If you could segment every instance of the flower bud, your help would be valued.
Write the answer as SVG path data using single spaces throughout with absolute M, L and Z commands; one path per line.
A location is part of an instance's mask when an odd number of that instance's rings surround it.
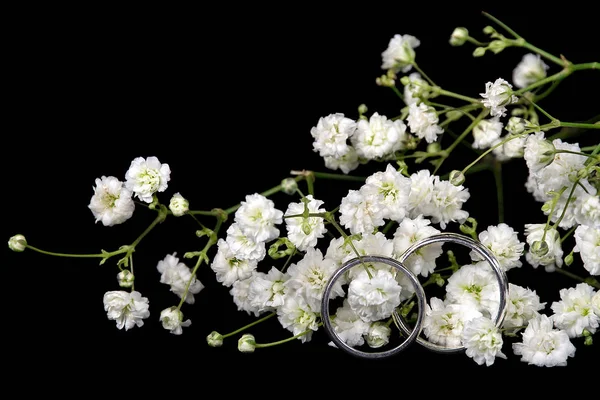
M 365 337 L 367 344 L 372 348 L 379 348 L 388 344 L 391 332 L 391 328 L 385 323 L 378 321 L 372 323 L 369 328 Z
M 238 351 L 246 353 L 251 353 L 255 351 L 256 345 L 254 336 L 250 334 L 244 334 L 238 341 Z
M 364 104 L 360 104 L 358 108 L 358 111 L 359 115 L 362 115 L 367 113 L 368 109 L 368 107 Z
M 571 252 L 565 257 L 564 261 L 565 265 L 569 266 L 573 263 L 574 259 L 573 252 Z
M 132 287 L 134 282 L 134 274 L 129 271 L 131 270 L 124 270 L 120 272 L 119 272 L 117 276 L 117 279 L 120 287 L 126 287 L 124 288 Z
M 547 254 L 549 250 L 548 244 L 544 241 L 539 240 L 534 242 L 533 243 L 530 248 L 530 252 L 536 256 L 541 258 Z
M 223 335 L 215 331 L 212 331 L 206 338 L 208 345 L 212 347 L 221 347 L 223 343 Z
M 497 54 L 503 50 L 507 47 L 507 43 L 503 40 L 494 40 L 489 44 L 488 49 Z
M 469 36 L 468 34 L 468 30 L 466 28 L 462 27 L 456 27 L 452 33 L 449 41 L 450 45 L 455 46 L 462 46 L 466 41 Z
M 410 84 L 411 84 L 411 78 L 410 80 L 409 76 L 403 76 L 400 80 L 400 81 L 402 84 L 402 85 L 406 86 Z
M 496 31 L 493 27 L 488 25 L 489 26 L 484 27 L 483 29 L 483 33 L 489 35 L 496 32 Z
M 281 181 L 281 187 L 283 192 L 289 195 L 291 195 L 295 193 L 298 186 L 296 180 L 292 178 L 286 178 Z
M 178 193 L 177 193 L 172 196 L 170 201 L 169 208 L 174 216 L 181 216 L 189 211 L 189 202 L 183 197 Z
M 427 153 L 432 154 L 439 153 L 441 150 L 441 146 L 439 142 L 434 142 L 429 144 L 428 144 L 426 149 Z
M 514 116 L 509 118 L 509 120 L 505 128 L 508 132 L 512 134 L 517 135 L 525 131 L 525 121 L 524 119 L 519 117 Z
M 462 171 L 456 170 L 451 171 L 451 172 L 449 176 L 449 180 L 451 184 L 455 186 L 459 186 L 463 184 L 465 181 L 465 177 Z
M 19 234 L 18 234 L 11 237 L 8 242 L 8 245 L 10 249 L 16 252 L 22 252 L 25 250 L 27 243 L 26 239 L 23 235 Z
M 477 47 L 473 52 L 473 57 L 480 57 L 484 55 L 486 51 L 486 48 L 482 47 Z

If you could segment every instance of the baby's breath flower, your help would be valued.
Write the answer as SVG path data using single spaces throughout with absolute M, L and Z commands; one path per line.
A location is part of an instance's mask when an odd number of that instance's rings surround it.
M 469 36 L 469 34 L 467 28 L 461 27 L 457 27 L 453 31 L 449 40 L 450 45 L 455 46 L 462 46 L 466 41 Z
M 105 293 L 103 298 L 104 308 L 107 313 L 108 319 L 116 321 L 117 328 L 128 330 L 136 326 L 140 327 L 144 325 L 144 319 L 150 316 L 149 307 L 149 303 L 147 297 L 142 297 L 140 293 L 136 291 L 129 292 L 123 291 L 110 291 Z
M 486 89 L 485 93 L 481 93 L 483 105 L 490 110 L 491 117 L 501 117 L 506 115 L 506 106 L 511 104 L 517 102 L 518 98 L 513 94 L 512 85 L 502 78 L 498 78 L 493 82 L 486 82 Z
M 369 327 L 365 336 L 366 341 L 369 347 L 374 348 L 379 348 L 388 345 L 391 333 L 391 328 L 385 323 L 380 321 L 376 321 L 371 323 Z
M 445 131 L 438 124 L 439 120 L 438 116 L 434 108 L 424 103 L 418 103 L 414 102 L 414 103 L 409 104 L 409 114 L 407 118 L 407 122 L 411 132 L 428 143 L 436 141 L 438 136 Z
M 405 35 L 395 34 L 390 40 L 386 49 L 382 54 L 382 69 L 391 69 L 396 72 L 401 71 L 405 73 L 411 69 L 415 59 L 415 53 L 414 49 L 420 45 L 420 41 L 414 36 L 406 34 Z
M 170 211 L 172 212 L 174 216 L 182 216 L 189 211 L 189 201 L 183 197 L 180 193 L 175 193 L 170 200 L 169 207 Z
M 296 180 L 292 178 L 286 178 L 281 181 L 281 187 L 283 192 L 289 195 L 291 195 L 295 193 L 298 187 Z
M 507 359 L 506 355 L 502 351 L 503 340 L 501 332 L 491 319 L 484 317 L 479 317 L 467 322 L 463 330 L 461 340 L 463 345 L 466 349 L 466 355 L 471 358 L 479 365 L 485 364 L 487 366 L 493 365 L 496 357 Z
M 600 228 L 595 228 L 583 225 L 579 225 L 576 229 L 574 233 L 576 244 L 573 250 L 579 253 L 582 260 L 584 268 L 588 271 L 590 275 L 600 275 Z
M 240 352 L 247 353 L 253 353 L 256 347 L 255 337 L 251 334 L 243 334 L 238 341 L 238 349 Z
M 17 252 L 22 252 L 25 250 L 27 243 L 25 236 L 21 234 L 18 234 L 11 237 L 8 242 L 8 245 L 11 250 Z
M 132 192 L 127 188 L 117 178 L 110 176 L 103 176 L 95 181 L 96 185 L 94 189 L 94 193 L 88 206 L 95 218 L 96 222 L 101 221 L 104 226 L 111 226 L 123 223 L 131 217 L 134 211 L 135 205 L 132 199 Z
M 570 338 L 582 337 L 586 329 L 589 333 L 594 334 L 600 325 L 600 317 L 594 313 L 592 299 L 595 294 L 594 288 L 590 285 L 586 283 L 579 283 L 574 287 L 560 289 L 560 301 L 556 301 L 551 304 L 551 308 L 554 313 L 551 317 L 555 327 L 566 331 Z
M 209 346 L 214 347 L 221 347 L 223 343 L 223 335 L 215 331 L 212 331 L 207 337 L 206 339 Z
M 539 54 L 528 53 L 524 55 L 522 59 L 513 71 L 513 82 L 517 88 L 524 88 L 546 77 L 546 72 L 549 67 L 542 60 Z
M 153 156 L 148 158 L 138 157 L 133 160 L 125 176 L 126 180 L 125 187 L 141 200 L 147 203 L 152 203 L 153 199 L 153 195 L 157 192 L 162 192 L 166 190 L 170 177 L 171 170 L 168 164 L 161 163 L 158 158 Z
M 129 288 L 127 287 L 132 287 L 134 282 L 134 275 L 128 270 L 127 269 L 120 271 L 117 275 L 117 279 L 120 287 Z
M 160 318 L 163 328 L 169 330 L 173 334 L 177 335 L 181 335 L 183 331 L 182 328 L 187 327 L 191 325 L 191 320 L 183 321 L 183 313 L 176 307 L 171 307 L 165 309 L 161 311 Z

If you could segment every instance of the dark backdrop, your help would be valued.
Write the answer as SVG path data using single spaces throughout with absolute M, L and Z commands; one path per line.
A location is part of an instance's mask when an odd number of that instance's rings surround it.
M 54 251 L 93 253 L 131 242 L 153 218 L 154 214 L 139 207 L 127 223 L 109 228 L 95 223 L 88 207 L 95 178 L 105 175 L 123 176 L 133 158 L 155 156 L 172 168 L 171 180 L 162 202 L 178 191 L 188 198 L 193 209 L 228 208 L 248 195 L 275 186 L 294 169 L 326 170 L 320 157 L 313 152 L 310 131 L 320 117 L 338 111 L 354 117 L 359 104 L 366 103 L 370 110 L 393 116 L 401 107 L 391 90 L 377 86 L 374 79 L 381 74 L 381 54 L 394 34 L 411 34 L 422 40 L 416 56 L 420 66 L 442 87 L 475 97 L 485 89 L 485 83 L 503 77 L 510 81 L 512 70 L 525 51 L 512 48 L 496 56 L 471 57 L 472 45 L 453 48 L 447 42 L 454 27 L 466 26 L 474 36 L 483 39 L 482 28 L 490 22 L 481 15 L 481 7 L 451 8 L 407 4 L 373 6 L 360 3 L 356 8 L 332 9 L 292 5 L 285 9 L 257 6 L 214 6 L 183 9 L 142 6 L 136 9 L 47 7 L 7 10 L 5 17 L 11 28 L 4 36 L 4 189 L 2 198 L 6 241 L 12 234 L 23 233 L 32 245 Z M 196 226 L 192 218 L 170 218 L 142 241 L 135 254 L 136 288 L 150 299 L 151 314 L 143 327 L 119 332 L 103 311 L 102 296 L 107 290 L 118 290 L 114 258 L 101 267 L 96 260 L 54 258 L 29 251 L 19 254 L 3 250 L 3 333 L 8 334 L 2 358 L 14 376 L 44 383 L 44 388 L 63 392 L 75 382 L 99 382 L 105 387 L 134 380 L 131 386 L 160 388 L 167 376 L 179 391 L 187 384 L 207 388 L 219 379 L 233 383 L 249 377 L 261 391 L 273 384 L 305 380 L 314 386 L 344 376 L 337 384 L 352 385 L 358 377 L 374 385 L 400 384 L 403 379 L 435 383 L 457 373 L 479 374 L 507 372 L 516 377 L 540 372 L 588 375 L 590 363 L 597 364 L 598 344 L 587 348 L 577 339 L 577 353 L 566 368 L 546 369 L 525 365 L 506 347 L 507 360 L 498 359 L 492 367 L 478 366 L 463 354 L 435 354 L 415 345 L 391 359 L 374 362 L 356 359 L 328 346 L 325 331 L 317 332 L 310 343 L 294 342 L 244 355 L 237 351 L 237 337 L 226 340 L 222 348 L 208 348 L 204 337 L 214 329 L 224 334 L 255 320 L 236 309 L 227 289 L 218 283 L 209 267 L 203 266 L 197 275 L 206 288 L 183 311 L 193 324 L 177 337 L 160 327 L 159 312 L 179 301 L 159 280 L 156 263 L 167 254 L 198 250 L 205 244 L 194 236 Z M 591 7 L 574 5 L 552 12 L 516 10 L 514 5 L 486 9 L 538 46 L 576 62 L 598 61 L 598 34 Z M 543 103 L 551 114 L 568 121 L 582 121 L 598 113 L 598 72 L 584 71 L 570 77 Z M 522 232 L 524 222 L 544 222 L 540 209 L 525 191 L 523 162 L 512 162 L 505 165 L 506 221 Z M 467 182 L 472 194 L 465 207 L 484 226 L 497 222 L 493 180 L 485 171 Z M 559 288 L 577 283 L 525 266 L 509 274 L 509 280 L 536 289 L 547 303 L 556 300 Z M 317 180 L 315 192 L 331 210 L 352 185 Z M 289 337 L 274 318 L 250 330 L 261 343 Z M 279 208 L 286 209 L 285 197 L 277 197 Z

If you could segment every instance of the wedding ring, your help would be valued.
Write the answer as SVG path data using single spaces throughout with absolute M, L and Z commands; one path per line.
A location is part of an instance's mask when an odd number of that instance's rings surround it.
M 506 301 L 508 297 L 508 281 L 504 270 L 492 252 L 485 246 L 467 236 L 453 233 L 441 233 L 423 239 L 415 243 L 404 252 L 398 259 L 401 263 L 405 263 L 410 256 L 421 248 L 430 244 L 444 242 L 449 242 L 465 246 L 478 253 L 488 262 L 496 276 L 499 287 L 499 308 L 494 320 L 496 326 L 500 327 L 505 319 L 507 305 Z M 465 350 L 465 346 L 448 347 L 433 343 L 419 336 L 416 340 L 417 343 L 433 351 L 445 353 L 459 352 Z M 417 325 L 411 330 L 404 318 L 394 311 L 392 316 L 398 328 L 406 334 L 413 333 L 421 326 Z
M 402 262 L 392 258 L 382 256 L 368 255 L 351 259 L 343 264 L 331 277 L 326 284 L 322 299 L 321 310 L 323 324 L 329 336 L 337 347 L 350 354 L 357 357 L 375 359 L 388 357 L 398 353 L 404 349 L 418 338 L 421 332 L 426 300 L 424 289 L 415 274 L 404 266 Z M 331 291 L 334 284 L 345 272 L 358 264 L 366 263 L 377 262 L 386 264 L 405 274 L 409 279 L 415 290 L 415 294 L 417 298 L 418 312 L 414 327 L 412 331 L 405 323 L 403 331 L 407 336 L 405 340 L 397 346 L 389 350 L 376 352 L 367 352 L 359 350 L 349 345 L 341 339 L 331 324 L 329 303 Z

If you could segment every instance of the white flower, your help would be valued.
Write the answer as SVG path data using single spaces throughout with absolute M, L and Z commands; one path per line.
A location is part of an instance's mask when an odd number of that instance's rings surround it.
M 436 141 L 439 134 L 443 133 L 444 130 L 438 125 L 439 119 L 437 113 L 433 107 L 422 102 L 418 104 L 414 103 L 409 104 L 409 113 L 407 117 L 407 123 L 411 132 L 421 139 L 425 139 L 428 144 Z
M 247 353 L 253 353 L 256 347 L 255 337 L 253 335 L 249 334 L 243 334 L 238 341 L 238 349 L 240 352 Z
M 472 132 L 474 139 L 471 147 L 478 149 L 485 149 L 491 147 L 494 142 L 499 138 L 502 132 L 503 124 L 499 121 L 499 117 L 494 117 L 494 118 L 482 120 L 473 128 Z
M 584 329 L 594 334 L 600 323 L 600 316 L 596 315 L 593 310 L 592 299 L 595 294 L 594 288 L 590 285 L 586 283 L 579 283 L 573 288 L 564 288 L 560 290 L 560 301 L 556 301 L 551 304 L 551 308 L 554 313 L 551 318 L 556 328 L 566 331 L 570 338 L 582 337 Z
M 258 308 L 257 304 L 252 304 L 249 297 L 250 293 L 250 287 L 254 279 L 256 274 L 254 274 L 250 277 L 242 280 L 238 280 L 234 282 L 229 292 L 232 296 L 234 302 L 237 307 L 238 311 L 246 311 L 248 315 L 253 314 L 258 317 L 261 313 Z
M 101 221 L 105 227 L 123 223 L 132 216 L 135 206 L 132 197 L 132 192 L 122 185 L 124 184 L 116 178 L 111 176 L 103 176 L 95 181 L 96 185 L 94 189 L 94 193 L 88 206 L 95 218 L 96 222 Z
M 529 169 L 533 173 L 537 172 L 549 164 L 553 161 L 555 148 L 553 144 L 544 138 L 545 132 L 536 132 L 527 136 L 524 147 L 524 158 Z
M 502 144 L 492 150 L 493 154 L 501 161 L 504 161 L 513 158 L 522 158 L 524 155 L 524 146 L 526 142 L 526 137 L 519 137 L 513 134 L 509 134 L 501 138 L 496 139 L 492 144 L 492 146 L 496 146 L 500 141 L 506 141 Z
M 25 236 L 21 234 L 18 234 L 11 237 L 8 242 L 8 247 L 13 251 L 18 252 L 22 252 L 25 250 L 27 243 Z
M 467 211 L 462 210 L 462 205 L 469 199 L 470 195 L 469 190 L 461 185 L 456 186 L 447 180 L 440 180 L 438 176 L 434 176 L 433 185 L 430 201 L 422 204 L 419 207 L 425 216 L 430 216 L 432 223 L 439 223 L 441 228 L 444 230 L 449 222 L 457 222 L 461 223 L 465 222 L 469 215 Z
M 260 272 L 256 272 L 250 283 L 248 290 L 248 302 L 253 309 L 257 309 L 259 313 L 266 311 L 271 311 L 275 310 L 284 303 L 287 288 L 285 283 L 289 278 L 289 273 L 284 273 L 275 267 L 272 267 L 267 274 Z
M 546 77 L 548 66 L 542 60 L 539 54 L 528 53 L 524 55 L 522 59 L 513 71 L 512 79 L 515 86 L 519 88 L 524 88 Z
M 486 82 L 486 92 L 480 94 L 483 98 L 482 102 L 485 107 L 489 109 L 492 117 L 501 116 L 506 116 L 506 105 L 509 105 L 518 101 L 518 97 L 513 94 L 512 85 L 502 78 L 498 78 L 493 82 Z
M 591 304 L 592 302 L 592 307 L 595 313 L 599 318 L 600 316 L 600 290 L 598 291 L 596 291 L 596 292 L 592 298 Z
M 495 275 L 487 262 L 483 261 L 476 264 L 464 265 L 461 267 L 447 279 L 446 292 L 446 299 L 450 302 L 470 305 L 482 313 L 485 317 L 495 318 L 498 311 L 498 307 L 500 299 L 499 285 Z
M 161 311 L 160 318 L 163 328 L 169 330 L 173 334 L 177 335 L 181 335 L 183 331 L 182 330 L 183 327 L 189 327 L 191 324 L 191 320 L 183 321 L 183 313 L 176 307 L 170 307 Z
M 430 171 L 426 169 L 422 169 L 410 175 L 411 183 L 411 189 L 409 195 L 409 209 L 411 218 L 416 218 L 418 215 L 423 214 L 423 207 L 431 202 L 431 200 L 433 193 L 435 176 L 431 175 Z
M 388 344 L 390 339 L 391 332 L 391 328 L 385 322 L 377 321 L 371 323 L 365 335 L 364 335 L 367 343 L 369 347 L 374 348 L 379 348 L 384 346 Z
M 207 344 L 212 347 L 221 347 L 223 343 L 223 335 L 222 335 L 216 331 L 213 331 L 207 336 L 206 341 L 207 339 Z
M 275 208 L 273 201 L 258 193 L 254 193 L 245 197 L 235 214 L 234 220 L 246 236 L 250 237 L 256 242 L 267 242 L 279 237 L 279 231 L 274 225 L 282 223 L 283 212 Z
M 451 303 L 432 296 L 426 307 L 425 314 L 423 321 L 423 333 L 430 342 L 448 347 L 455 347 L 462 346 L 462 334 L 466 323 L 471 320 L 483 316 L 473 305 Z
M 595 228 L 583 225 L 579 225 L 576 229 L 574 235 L 576 244 L 573 250 L 574 251 L 579 253 L 583 262 L 584 268 L 592 275 L 600 275 L 600 228 Z
M 542 265 L 551 271 L 556 266 L 561 267 L 563 263 L 562 257 L 563 255 L 563 251 L 561 246 L 560 235 L 558 231 L 554 228 L 547 229 L 543 242 L 545 242 L 544 248 L 547 246 L 547 251 L 544 253 L 535 251 L 534 243 L 538 242 L 542 243 L 542 238 L 544 235 L 544 229 L 547 224 L 526 224 L 525 227 L 526 241 L 530 248 L 526 253 L 526 261 L 535 268 Z
M 381 68 L 386 70 L 391 69 L 397 72 L 401 71 L 406 73 L 411 69 L 415 59 L 415 53 L 414 49 L 420 45 L 420 41 L 414 36 L 406 34 L 405 35 L 395 34 L 390 40 L 386 49 L 382 54 L 382 63 Z
M 172 212 L 174 216 L 182 216 L 189 211 L 189 201 L 183 197 L 180 193 L 175 193 L 170 200 L 169 207 L 170 211 Z
M 317 331 L 319 326 L 318 321 L 320 314 L 311 308 L 302 295 L 292 294 L 287 294 L 283 305 L 277 309 L 277 317 L 282 327 L 292 332 L 294 336 L 307 331 L 307 333 L 298 337 L 302 344 L 311 340 L 313 331 Z
M 430 225 L 430 220 L 426 219 L 420 214 L 415 219 L 406 218 L 401 221 L 393 234 L 394 256 L 398 258 L 411 246 L 418 241 L 441 232 Z M 411 254 L 406 261 L 405 266 L 415 274 L 426 277 L 436 269 L 436 260 L 442 253 L 442 243 L 433 243 L 419 249 L 418 251 Z
M 285 219 L 288 239 L 296 246 L 299 251 L 305 251 L 309 248 L 315 247 L 319 238 L 323 237 L 326 230 L 323 217 L 290 217 Z M 309 213 L 323 213 L 327 210 L 323 208 L 319 208 L 325 203 L 321 200 L 315 199 L 309 193 L 301 202 L 289 204 L 283 216 L 288 216 L 302 214 L 305 209 L 305 203 Z
M 171 291 L 181 298 L 185 295 L 185 302 L 189 304 L 194 304 L 195 300 L 194 294 L 198 293 L 205 287 L 192 273 L 189 267 L 182 262 L 179 262 L 179 258 L 175 254 L 168 255 L 162 260 L 158 262 L 157 267 L 158 272 L 162 274 L 159 282 L 169 285 Z M 187 294 L 186 294 L 186 288 L 188 289 Z
M 326 286 L 330 278 L 339 266 L 332 260 L 324 257 L 320 249 L 314 248 L 309 248 L 299 262 L 290 265 L 287 271 L 289 278 L 285 284 L 293 293 L 301 292 L 304 298 L 313 311 L 320 312 L 321 300 Z M 330 298 L 332 299 L 345 294 L 340 281 L 339 280 L 333 285 Z
M 117 328 L 128 330 L 136 326 L 140 327 L 144 325 L 144 319 L 150 316 L 149 308 L 149 303 L 147 297 L 142 297 L 140 293 L 136 291 L 129 292 L 123 291 L 107 291 L 103 297 L 104 309 L 107 313 L 108 319 L 116 321 Z
M 217 242 L 217 251 L 210 265 L 211 269 L 215 272 L 217 281 L 228 287 L 232 286 L 235 281 L 249 278 L 256 269 L 258 262 L 257 260 L 237 258 L 231 250 L 229 245 L 224 239 L 220 238 Z
M 509 283 L 509 295 L 507 301 L 507 307 L 506 316 L 504 321 L 502 327 L 506 329 L 519 329 L 524 326 L 527 325 L 528 321 L 540 315 L 540 311 L 544 309 L 546 304 L 541 302 L 539 297 L 534 290 Z
M 522 334 L 523 340 L 521 343 L 513 343 L 512 347 L 515 355 L 521 355 L 521 361 L 534 365 L 543 367 L 566 366 L 568 357 L 574 357 L 576 349 L 566 332 L 562 330 L 553 329 L 553 324 L 551 320 L 548 316 L 542 314 L 530 320 L 528 326 Z
M 337 308 L 336 313 L 331 322 L 332 327 L 342 341 L 351 347 L 360 346 L 364 344 L 364 339 L 363 335 L 367 333 L 370 326 L 368 322 L 363 321 L 360 317 L 350 306 L 347 299 L 344 299 L 343 305 Z M 334 343 L 330 341 L 329 345 L 336 347 Z
M 343 262 L 347 261 L 357 256 L 356 252 L 362 256 L 375 254 L 386 257 L 392 257 L 393 253 L 393 242 L 389 239 L 381 232 L 377 232 L 373 233 L 366 233 L 362 234 L 357 238 L 352 238 L 352 248 L 349 244 L 345 244 L 348 251 L 345 255 L 342 261 Z M 364 269 L 364 265 L 361 267 L 354 268 L 348 271 L 348 275 L 351 277 L 355 276 L 356 272 Z M 392 268 L 385 264 L 380 264 L 385 266 L 386 270 Z
M 471 320 L 466 323 L 463 330 L 461 340 L 463 345 L 466 349 L 466 355 L 471 358 L 479 365 L 485 364 L 489 366 L 493 364 L 496 357 L 507 359 L 506 355 L 502 353 L 503 338 L 501 333 L 492 320 L 485 317 L 480 317 Z
M 350 282 L 348 289 L 348 303 L 353 310 L 365 321 L 370 322 L 388 318 L 400 303 L 400 294 L 402 289 L 390 271 L 380 269 L 370 274 L 363 270 Z
M 162 164 L 157 157 L 147 157 L 149 158 L 138 157 L 133 160 L 125 176 L 126 180 L 125 185 L 128 190 L 132 192 L 136 197 L 145 202 L 150 203 L 153 201 L 153 195 L 157 192 L 162 192 L 166 190 L 170 176 L 171 171 L 168 164 Z
M 511 227 L 505 223 L 501 223 L 495 226 L 490 226 L 485 230 L 479 233 L 478 237 L 480 242 L 492 252 L 503 269 L 507 271 L 513 268 L 522 266 L 520 258 L 523 254 L 525 244 L 518 239 L 517 232 Z M 484 259 L 478 252 L 470 251 L 470 258 L 475 261 L 480 261 Z
M 235 222 L 229 226 L 225 240 L 227 243 L 231 252 L 236 259 L 246 260 L 250 260 L 258 262 L 262 260 L 266 255 L 266 246 L 264 241 L 257 241 L 251 236 L 249 236 L 243 232 L 239 224 Z
M 378 198 L 378 202 L 383 205 L 382 218 L 398 221 L 402 220 L 407 213 L 409 195 L 411 188 L 411 180 L 395 169 L 391 164 L 387 164 L 385 171 L 376 172 L 367 178 L 364 185 L 359 190 L 368 197 L 375 196 Z
M 119 286 L 122 287 L 128 288 L 133 286 L 134 280 L 134 276 L 129 270 L 125 269 L 124 269 L 117 274 L 117 278 Z
M 317 125 L 310 129 L 310 133 L 314 139 L 313 146 L 313 150 L 319 153 L 321 157 L 332 157 L 339 158 L 347 154 L 349 150 L 348 139 L 354 135 L 357 123 L 353 120 L 344 116 L 342 113 L 334 113 L 319 119 Z
M 362 233 L 369 233 L 373 232 L 375 228 L 384 225 L 384 221 L 383 217 L 384 207 L 375 196 L 366 196 L 362 191 L 356 190 L 349 190 L 348 194 L 342 199 L 339 211 L 340 215 L 339 222 L 353 234 Z
M 600 229 L 600 196 L 589 193 L 582 193 L 576 198 L 577 205 L 575 208 L 575 216 L 574 216 L 576 223 L 587 226 L 591 228 Z
M 339 157 L 335 157 L 331 156 L 324 157 L 324 162 L 326 167 L 332 170 L 340 169 L 345 175 L 352 171 L 356 169 L 360 164 L 356 150 L 353 146 L 349 146 L 348 152 L 344 155 Z
M 421 77 L 421 75 L 417 72 L 412 72 L 408 77 L 408 83 L 404 87 L 404 91 L 403 95 L 404 101 L 407 105 L 420 102 L 420 98 L 426 98 L 430 96 L 427 89 L 429 86 Z
M 382 158 L 392 153 L 397 149 L 402 147 L 401 143 L 406 140 L 406 125 L 400 120 L 393 121 L 384 116 L 374 112 L 368 120 L 360 119 L 357 124 L 356 132 L 351 138 L 352 144 L 356 150 L 358 156 L 368 160 Z

